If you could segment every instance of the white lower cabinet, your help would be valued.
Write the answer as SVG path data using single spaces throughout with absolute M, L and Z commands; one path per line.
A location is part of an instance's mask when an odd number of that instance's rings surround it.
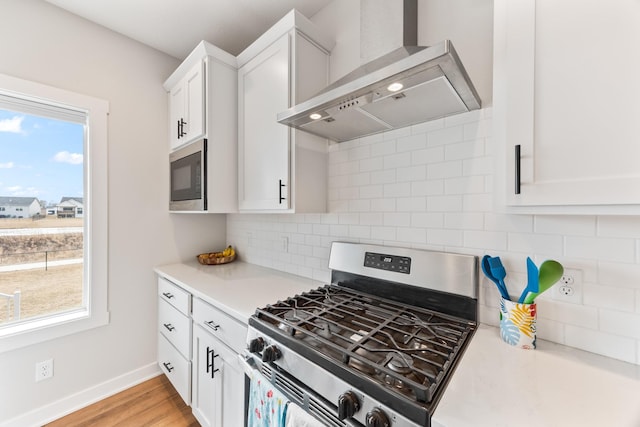
M 247 326 L 224 312 L 160 276 L 158 280 L 159 305 L 158 310 L 158 363 L 163 372 L 168 378 L 185 402 L 192 407 L 193 414 L 203 427 L 229 427 L 242 426 L 244 422 L 244 398 L 245 374 L 237 356 L 245 346 Z
M 237 354 L 200 326 L 194 326 L 193 333 L 192 410 L 197 420 L 204 427 L 242 426 L 244 420 L 244 373 L 238 362 Z

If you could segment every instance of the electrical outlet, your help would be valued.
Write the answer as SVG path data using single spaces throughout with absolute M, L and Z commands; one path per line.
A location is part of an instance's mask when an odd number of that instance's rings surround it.
M 555 300 L 577 304 L 582 304 L 582 271 L 575 269 L 565 269 L 563 274 L 559 281 L 553 286 L 553 297 Z
M 36 367 L 35 378 L 36 382 L 37 382 L 53 377 L 54 372 L 53 371 L 53 359 L 49 359 L 44 361 L 36 363 Z
M 280 238 L 279 245 L 279 249 L 283 252 L 288 252 L 288 237 L 284 236 L 281 236 Z

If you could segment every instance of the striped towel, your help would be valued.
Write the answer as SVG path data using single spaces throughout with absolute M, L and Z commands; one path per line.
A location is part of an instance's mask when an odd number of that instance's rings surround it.
M 250 376 L 250 390 L 247 427 L 283 427 L 286 414 L 287 402 L 287 398 L 277 390 L 273 386 L 264 376 L 257 371 L 253 371 Z

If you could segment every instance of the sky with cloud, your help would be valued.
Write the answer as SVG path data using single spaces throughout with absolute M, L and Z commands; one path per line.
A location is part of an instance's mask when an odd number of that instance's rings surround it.
M 83 193 L 83 125 L 34 116 L 0 109 L 0 196 L 34 197 L 56 205 L 62 197 L 81 197 Z

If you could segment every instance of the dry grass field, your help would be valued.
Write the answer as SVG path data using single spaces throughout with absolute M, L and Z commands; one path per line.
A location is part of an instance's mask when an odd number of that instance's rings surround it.
M 0 271 L 0 293 L 12 294 L 18 289 L 21 293 L 21 318 L 35 317 L 80 307 L 82 303 L 82 282 L 83 264 L 76 264 L 65 266 L 51 266 L 15 271 Z M 42 262 L 63 259 L 82 258 L 83 233 L 63 233 L 57 234 L 22 236 L 0 236 L 0 265 Z M 0 229 L 80 227 L 84 224 L 82 218 L 64 219 L 49 217 L 36 221 L 29 219 L 0 219 Z M 9 312 L 5 298 L 0 300 L 0 325 L 9 319 Z
M 21 290 L 21 318 L 26 318 L 59 312 L 82 306 L 82 278 L 83 264 L 75 264 L 66 266 L 50 267 L 46 271 L 44 268 L 9 272 L 0 272 L 0 293 L 12 294 L 17 290 Z M 0 324 L 7 321 L 8 315 L 5 303 L 0 300 Z

